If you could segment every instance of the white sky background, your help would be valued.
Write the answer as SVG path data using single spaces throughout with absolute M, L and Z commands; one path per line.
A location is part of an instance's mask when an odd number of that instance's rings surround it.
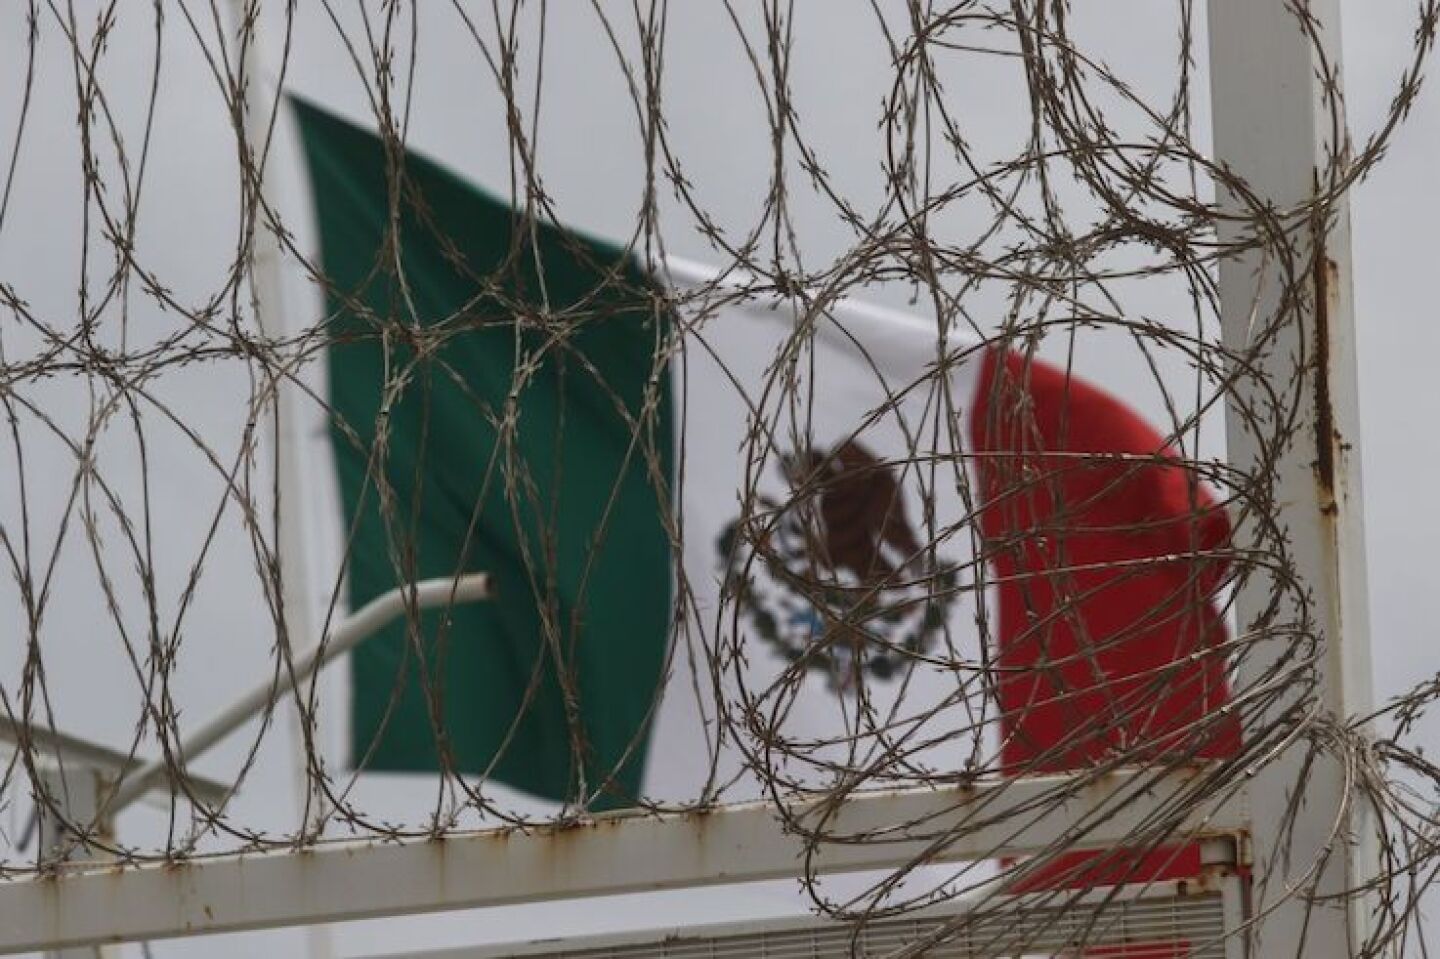
M 1354 195 L 1353 220 L 1371 612 L 1377 701 L 1403 691 L 1437 670 L 1426 600 L 1440 585 L 1430 557 L 1440 529 L 1433 501 L 1440 395 L 1430 371 L 1440 346 L 1430 286 L 1440 253 L 1432 226 L 1440 217 L 1440 99 L 1428 86 L 1383 165 Z M 166 2 L 156 122 L 141 199 L 139 254 L 182 300 L 193 301 L 219 287 L 237 225 L 233 137 L 215 84 L 176 2 Z M 588 4 L 551 3 L 539 154 L 548 189 L 570 224 L 619 240 L 628 238 L 640 199 L 639 152 L 631 103 Z M 754 223 L 769 171 L 769 142 L 753 81 L 722 3 L 688 0 L 671 6 L 665 84 L 670 137 L 711 214 L 731 230 Z M 82 214 L 73 64 L 55 12 L 44 8 L 30 113 L 8 209 L 0 223 L 0 277 L 43 316 L 75 312 Z M 810 0 L 796 4 L 793 76 L 802 122 L 835 180 L 863 208 L 880 198 L 876 121 L 891 78 L 870 5 L 858 0 Z M 508 154 L 492 83 L 450 4 L 424 6 L 409 143 L 496 192 L 509 192 Z M 268 613 L 256 613 L 251 549 L 233 518 L 225 517 L 182 632 L 193 655 L 181 659 L 177 698 L 192 722 L 249 685 L 269 665 Z M 91 579 L 84 553 L 67 549 L 57 567 L 45 633 L 59 727 L 123 748 L 134 722 L 135 683 L 117 643 L 102 638 L 114 628 L 93 591 L 65 585 Z M 484 915 L 356 924 L 335 931 L 340 956 L 417 946 L 556 934 L 562 921 L 580 931 L 788 909 L 784 890 L 614 903 L 500 909 Z M 1362 140 L 1387 108 L 1413 32 L 1411 4 L 1381 0 L 1345 2 L 1346 73 L 1352 130 Z M 1174 72 L 1173 4 L 1146 0 L 1077 3 L 1082 42 L 1142 88 L 1160 90 Z M 217 498 L 192 481 L 205 470 L 178 457 L 174 469 L 150 468 L 159 564 L 177 557 L 161 595 L 174 610 L 184 574 L 205 536 Z M 368 115 L 355 69 L 320 3 L 301 0 L 287 86 L 352 118 Z M 1004 156 L 1029 121 L 1013 68 L 971 60 L 946 85 L 973 144 Z M 111 110 L 129 142 L 139 135 L 154 64 L 156 33 L 150 5 L 125 3 L 100 69 Z M 169 375 L 156 388 L 223 447 L 243 420 L 244 369 L 238 365 Z M 286 748 L 269 748 L 248 780 L 238 813 L 273 829 L 293 827 L 294 771 Z M 25 3 L 0 7 L 0 157 L 11 155 L 25 73 Z M 62 449 L 37 438 L 25 466 L 36 539 L 57 534 L 44 524 L 69 490 L 45 470 L 67 462 Z M 303 939 L 294 931 L 154 945 L 154 955 L 300 954 Z M 806 257 L 825 264 L 851 241 L 831 209 L 798 188 L 795 212 Z M 1157 402 L 1145 374 L 1120 352 L 1093 348 L 1077 356 L 1077 368 L 1149 409 Z M 82 383 L 70 380 L 39 386 L 29 394 L 57 419 L 74 424 L 88 418 L 90 398 Z M 296 157 L 283 146 L 276 159 L 282 201 L 303 242 L 309 239 Z M 662 220 L 670 253 L 715 261 L 689 217 L 671 205 Z M 13 525 L 19 515 L 14 454 L 0 452 L 0 522 Z M 138 292 L 130 293 L 132 336 L 151 335 L 170 321 Z M 99 441 L 110 463 L 139 462 L 133 436 L 117 426 Z M 23 646 L 13 629 L 0 634 L 0 681 L 9 691 Z M 246 742 L 243 736 L 200 766 L 217 777 L 238 768 Z M 1 316 L 0 340 L 10 358 L 36 345 Z M 149 438 L 154 463 L 184 443 L 158 425 Z M 1155 315 L 1170 309 L 1163 296 L 1136 292 L 1133 307 Z M 139 812 L 120 827 L 154 837 L 158 816 Z M 87 35 L 102 4 L 76 1 L 75 20 Z M 116 484 L 137 494 L 139 466 L 116 470 Z M 297 282 L 288 301 L 298 315 L 316 306 Z M 334 520 L 311 518 L 317 542 L 334 542 Z M 187 3 L 213 50 L 207 5 Z M 0 582 L 0 611 L 17 610 L 14 586 Z M 890 306 L 907 307 L 905 289 L 874 292 Z M 20 805 L 0 812 L 0 829 L 14 830 Z M 1202 451 L 1218 454 L 1219 429 L 1202 436 Z M 284 723 L 265 738 L 280 747 L 293 729 Z M 272 64 L 282 41 L 274 30 L 267 39 Z M 604 5 L 622 23 L 628 4 Z M 466 4 L 482 20 L 488 4 Z

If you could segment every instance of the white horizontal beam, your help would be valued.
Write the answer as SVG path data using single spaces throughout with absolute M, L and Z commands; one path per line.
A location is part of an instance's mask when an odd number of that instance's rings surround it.
M 40 948 L 244 930 L 799 876 L 804 868 L 805 844 L 778 821 L 773 804 L 756 802 L 699 813 L 648 815 L 631 812 L 605 815 L 579 825 L 473 833 L 432 840 L 322 844 L 306 849 L 119 867 L 78 869 L 0 884 L 0 954 Z M 1245 829 L 1243 796 L 1195 802 L 1198 770 L 1164 774 L 1122 771 L 1082 784 L 1063 776 L 942 788 L 859 794 L 833 805 L 795 803 L 789 811 L 808 828 L 823 818 L 827 834 L 858 841 L 828 843 L 810 863 L 825 873 L 882 868 L 924 857 L 929 861 L 960 861 L 1029 854 L 1066 840 L 1076 847 L 1106 848 L 1156 828 L 1174 827 L 1177 838 L 1235 834 Z

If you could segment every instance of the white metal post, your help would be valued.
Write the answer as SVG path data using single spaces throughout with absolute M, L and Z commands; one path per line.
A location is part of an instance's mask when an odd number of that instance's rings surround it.
M 1302 251 L 1304 294 L 1294 319 L 1256 358 L 1259 370 L 1303 409 L 1294 438 L 1267 471 L 1284 534 L 1324 645 L 1317 664 L 1319 712 L 1341 720 L 1365 711 L 1371 698 L 1348 206 L 1343 198 L 1328 210 L 1328 222 L 1292 220 L 1292 239 Z M 1292 209 L 1315 196 L 1318 182 L 1346 148 L 1343 115 L 1334 126 L 1340 55 L 1339 0 L 1210 0 L 1208 12 L 1215 157 L 1277 211 Z M 1365 935 L 1365 902 L 1333 896 L 1371 876 L 1373 841 L 1364 810 L 1346 808 L 1346 776 L 1333 755 L 1323 755 L 1307 777 L 1301 769 L 1309 743 L 1300 742 L 1260 770 L 1252 783 L 1255 877 L 1251 955 L 1347 959 L 1360 954 Z M 1222 261 L 1219 271 L 1223 342 L 1245 355 L 1280 302 L 1283 284 L 1275 260 L 1255 253 Z M 1242 659 L 1240 686 L 1246 688 L 1294 655 L 1281 638 L 1270 638 Z M 1259 468 L 1257 442 L 1234 405 L 1228 423 L 1229 459 L 1240 469 Z M 1236 595 L 1240 628 L 1256 621 L 1270 599 L 1270 582 L 1256 579 Z M 1298 682 L 1266 716 L 1272 720 L 1300 704 Z M 1221 243 L 1235 242 L 1249 223 L 1220 224 Z M 1218 197 L 1223 211 L 1250 210 L 1223 188 Z M 1240 399 L 1265 402 L 1258 389 Z M 1255 531 L 1240 529 L 1238 547 Z
M 69 827 L 93 828 L 108 839 L 112 831 L 105 820 L 99 816 L 99 800 L 107 785 L 106 779 L 98 769 L 82 763 L 61 764 L 48 760 L 39 766 L 40 784 L 44 794 L 36 799 L 39 809 L 38 846 L 40 860 L 45 863 L 75 863 L 94 858 L 94 849 Z M 45 959 L 108 959 L 116 954 L 113 948 L 95 945 L 84 945 L 46 950 Z

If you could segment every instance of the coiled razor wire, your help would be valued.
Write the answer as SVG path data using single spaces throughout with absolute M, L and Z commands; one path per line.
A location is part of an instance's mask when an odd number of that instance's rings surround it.
M 350 424 L 329 404 L 315 373 L 340 326 L 321 312 L 279 337 L 259 328 L 254 293 L 265 239 L 312 293 L 344 300 L 292 210 L 260 187 L 273 181 L 276 92 L 320 43 L 351 65 L 328 89 L 349 86 L 388 153 L 392 217 L 413 206 L 404 169 L 437 26 L 458 38 L 489 89 L 450 94 L 496 104 L 510 168 L 495 173 L 525 224 L 569 224 L 568 205 L 547 189 L 547 90 L 589 79 L 547 49 L 559 22 L 581 20 L 619 70 L 633 125 L 609 132 L 633 144 L 641 188 L 623 247 L 651 269 L 674 247 L 703 248 L 716 279 L 667 289 L 610 274 L 608 292 L 675 318 L 654 344 L 650 383 L 705 351 L 727 308 L 781 302 L 791 318 L 749 399 L 747 431 L 718 609 L 705 607 L 679 561 L 668 661 L 706 713 L 693 750 L 710 758 L 691 796 L 626 796 L 626 804 L 673 811 L 766 796 L 810 851 L 887 837 L 838 832 L 825 811 L 863 789 L 953 785 L 1055 771 L 1067 764 L 1040 750 L 1028 765 L 1002 762 L 996 695 L 1004 670 L 986 603 L 999 554 L 1019 547 L 981 534 L 976 448 L 952 424 L 964 404 L 950 373 L 988 348 L 1085 372 L 1084 354 L 1118 349 L 1139 360 L 1169 417 L 1162 427 L 1172 460 L 1197 479 L 1240 536 L 1204 554 L 1181 617 L 1212 606 L 1229 627 L 1221 649 L 1230 705 L 1151 739 L 1109 746 L 1030 814 L 1042 813 L 1114 770 L 1203 770 L 1165 814 L 1136 828 L 1127 850 L 1167 850 L 1188 809 L 1216 807 L 1287 746 L 1304 751 L 1297 793 L 1316 762 L 1334 762 L 1380 830 L 1379 871 L 1366 893 L 1376 905 L 1365 955 L 1416 948 L 1420 900 L 1435 875 L 1439 773 L 1413 738 L 1440 689 L 1432 679 L 1366 716 L 1333 717 L 1318 707 L 1325 640 L 1269 484 L 1313 397 L 1304 353 L 1277 363 L 1272 347 L 1310 301 L 1315 253 L 1298 224 L 1323 223 L 1379 161 L 1419 93 L 1440 3 L 1416 4 L 1413 48 L 1384 121 L 1318 171 L 1315 196 L 1297 209 L 1273 209 L 1206 151 L 1194 90 L 1204 80 L 1194 0 L 1163 5 L 1172 72 L 1164 85 L 1138 83 L 1094 49 L 1085 6 L 1061 1 L 853 3 L 888 62 L 888 83 L 853 105 L 855 123 L 880 149 L 859 188 L 807 120 L 801 61 L 825 36 L 825 19 L 807 4 L 702 0 L 734 61 L 714 90 L 764 116 L 748 155 L 766 158 L 759 202 L 718 203 L 699 186 L 675 122 L 699 107 L 664 96 L 677 65 L 681 10 L 660 0 L 623 3 L 283 4 L 252 3 L 242 30 L 219 3 L 31 3 L 6 8 L 5 123 L 0 252 L 33 243 L 62 258 L 54 276 L 30 277 L 0 259 L 0 393 L 6 415 L 3 545 L 8 646 L 0 698 L 19 744 L 0 778 L 0 794 L 22 824 L 30 804 L 64 820 L 67 806 L 45 786 L 43 733 L 74 726 L 85 655 L 122 665 L 107 681 L 125 692 L 98 734 L 129 757 L 166 757 L 171 795 L 150 842 L 65 822 L 104 856 L 127 863 L 585 818 L 603 800 L 606 776 L 580 778 L 566 803 L 526 805 L 437 748 L 439 771 L 402 822 L 365 811 L 363 750 L 351 770 L 323 745 L 338 722 L 313 681 L 275 698 L 215 797 L 194 791 L 178 744 L 207 703 L 192 690 L 212 591 L 248 590 L 256 599 L 242 635 L 274 678 L 293 672 L 301 640 L 289 634 L 276 500 L 277 393 L 336 435 L 376 434 L 371 466 L 397 572 L 413 561 L 406 504 L 384 488 L 387 424 Z M 934 360 L 869 413 L 876 422 L 913 403 L 930 411 L 908 454 L 883 464 L 919 487 L 953 491 L 946 508 L 910 516 L 909 560 L 879 577 L 817 557 L 828 463 L 878 461 L 864 450 L 784 448 L 814 414 L 818 330 L 840 301 L 901 297 L 935 328 Z M 926 871 L 938 854 L 987 821 L 984 809 L 957 824 L 910 823 L 906 834 L 928 839 L 928 853 L 843 896 L 807 869 L 805 885 L 819 910 L 860 922 L 963 895 L 995 896 L 1062 864 L 1085 823 L 1028 860 Z M 147 255 L 157 235 L 186 229 L 155 169 L 178 175 L 192 124 L 226 133 L 234 162 L 203 181 L 229 205 L 234 244 L 223 269 L 188 272 Z M 430 357 L 481 320 L 434 316 L 406 293 L 400 233 L 393 229 L 376 271 L 401 289 L 391 314 L 367 313 L 373 335 Z M 244 799 L 279 728 L 298 714 L 308 808 L 300 822 L 257 815 Z M 547 345 L 514 365 L 515 398 L 544 363 L 587 361 L 567 344 L 615 317 L 603 298 L 559 312 L 510 316 Z M 1219 342 L 1218 263 L 1255 254 L 1280 295 L 1254 318 L 1244 346 Z M 953 85 L 969 69 L 1007 72 L 1023 133 L 997 153 L 967 113 L 976 97 Z M 491 468 L 515 514 L 545 510 L 517 444 L 519 408 L 482 409 L 498 435 Z M 678 503 L 703 477 L 666 477 L 653 403 L 631 419 L 631 460 L 647 466 L 659 503 Z M 1031 498 L 1073 462 L 1003 471 L 991 502 Z M 836 704 L 834 728 L 820 738 L 789 724 L 804 690 L 823 686 Z M 1253 463 L 1230 464 L 1201 435 L 1225 410 L 1256 448 Z M 209 523 L 178 547 L 162 530 L 174 495 L 210 502 Z M 201 75 L 211 86 L 204 124 L 167 107 L 166 87 Z M 81 592 L 98 598 L 83 639 L 56 656 L 56 624 Z M 0 866 L 12 878 L 51 868 L 25 829 Z M 343 619 L 348 538 L 341 532 L 321 623 Z M 432 371 L 397 362 L 376 389 L 398 397 L 419 376 L 459 375 L 438 359 Z M 200 465 L 176 491 L 155 451 L 159 434 Z M 63 166 L 69 195 L 40 222 L 26 199 Z M 771 677 L 746 671 L 761 640 L 784 647 L 792 665 Z M 541 598 L 546 643 L 564 645 L 581 634 Z M 943 695 L 906 698 L 918 673 L 947 677 Z M 1238 720 L 1244 741 L 1221 757 L 1204 746 Z M 974 638 L 937 627 L 961 607 L 974 611 Z M 673 515 L 664 523 L 674 556 L 696 547 Z M 809 232 L 820 219 L 847 244 L 818 252 Z M 1081 878 L 1041 885 L 1060 901 L 1090 891 Z M 523 558 L 535 582 L 554 576 L 552 553 Z M 1259 582 L 1270 601 L 1240 610 L 1233 599 Z M 1327 73 L 1326 105 L 1342 130 L 1339 84 Z M 1318 28 L 1299 0 L 1294 23 L 1318 45 Z M 264 75 L 244 53 L 264 27 Z M 1009 412 L 1019 433 L 1036 427 L 1024 404 Z M 57 114 L 71 127 L 58 144 L 46 132 Z M 1232 198 L 1224 236 L 1216 192 Z M 681 429 L 678 449 L 706 440 Z

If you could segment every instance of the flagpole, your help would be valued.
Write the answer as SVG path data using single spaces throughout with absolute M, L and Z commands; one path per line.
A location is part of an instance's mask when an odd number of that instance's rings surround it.
M 284 308 L 284 275 L 279 239 L 265 221 L 265 209 L 276 209 L 274 176 L 267 176 L 266 163 L 277 96 L 267 96 L 259 22 L 260 0 L 229 0 L 239 55 L 239 91 L 243 159 L 242 178 L 253 176 L 250 228 L 246 236 L 252 310 L 261 335 L 272 344 L 279 344 L 290 332 Z M 299 392 L 291 379 L 299 376 L 299 369 L 273 369 L 276 438 L 274 442 L 276 551 L 282 619 L 281 644 L 292 664 L 300 653 L 296 645 L 318 635 L 311 599 L 311 556 L 300 504 L 315 501 L 307 495 L 304 440 L 299 413 Z M 305 716 L 298 708 L 294 715 L 294 770 L 302 830 L 308 831 L 311 794 Z M 334 953 L 330 928 L 321 925 L 306 928 L 307 951 L 311 959 L 327 959 Z M 304 691 L 296 690 L 297 704 Z

